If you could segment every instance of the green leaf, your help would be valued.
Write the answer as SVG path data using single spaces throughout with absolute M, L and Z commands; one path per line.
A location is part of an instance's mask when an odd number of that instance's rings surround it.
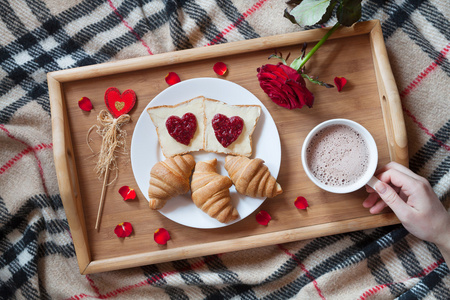
M 294 24 L 298 25 L 295 19 L 295 17 L 288 12 L 287 7 L 284 12 L 284 17 L 291 21 Z
M 287 63 L 285 59 L 280 55 L 276 54 L 273 54 L 269 56 L 268 59 L 275 58 L 279 59 L 284 65 L 287 65 Z
M 317 80 L 319 79 L 310 76 L 306 74 L 301 74 L 302 77 L 307 79 L 311 82 L 318 85 L 323 86 L 327 88 L 334 88 L 334 86 L 325 82 Z
M 308 26 L 313 25 L 321 21 L 323 16 L 327 13 L 327 9 L 329 6 L 332 0 L 303 0 L 299 5 L 292 9 L 290 13 L 295 19 L 296 22 L 301 26 Z
M 332 16 L 334 9 L 335 5 L 336 7 L 337 0 L 332 0 L 321 20 L 318 22 L 316 23 L 321 24 L 323 24 L 327 22 Z
M 297 5 L 301 3 L 303 1 L 301 0 L 289 0 L 291 1 L 287 1 L 286 4 L 291 5 Z
M 339 22 L 340 23 L 345 26 L 351 26 L 358 21 L 361 17 L 361 0 L 341 0 L 341 2 L 337 9 L 336 15 Z

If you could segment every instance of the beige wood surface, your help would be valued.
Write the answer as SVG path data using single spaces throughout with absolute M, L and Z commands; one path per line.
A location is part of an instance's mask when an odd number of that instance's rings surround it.
M 276 59 L 266 60 L 276 49 L 286 55 L 290 52 L 293 58 L 299 56 L 302 43 L 309 42 L 309 49 L 322 37 L 326 29 L 321 29 L 164 54 L 55 72 L 48 74 L 52 113 L 55 160 L 61 194 L 74 241 L 81 273 L 92 273 L 262 246 L 394 224 L 399 222 L 389 211 L 373 217 L 361 204 L 366 195 L 364 189 L 345 195 L 332 194 L 315 187 L 303 171 L 300 158 L 301 146 L 309 130 L 322 121 L 334 118 L 348 118 L 360 123 L 372 133 L 378 146 L 380 166 L 394 160 L 406 165 L 408 157 L 405 126 L 398 92 L 389 64 L 378 21 L 370 21 L 337 30 L 307 64 L 308 74 L 319 75 L 321 80 L 332 83 L 335 76 L 344 76 L 349 81 L 342 92 L 308 84 L 315 97 L 314 107 L 289 111 L 274 104 L 260 88 L 256 76 L 256 69 L 265 63 L 277 64 Z M 86 143 L 86 136 L 90 127 L 95 124 L 97 115 L 105 106 L 103 97 L 106 89 L 113 86 L 120 90 L 133 89 L 137 95 L 137 104 L 130 113 L 132 121 L 123 127 L 127 132 L 127 145 L 130 146 L 134 127 L 142 111 L 153 98 L 167 87 L 164 77 L 170 71 L 178 72 L 182 80 L 201 77 L 221 78 L 237 83 L 250 91 L 262 101 L 274 119 L 280 134 L 282 157 L 278 181 L 285 192 L 273 199 L 267 199 L 257 211 L 238 223 L 220 229 L 194 229 L 180 225 L 149 209 L 147 200 L 138 188 L 133 175 L 128 155 L 119 156 L 120 171 L 117 180 L 108 187 L 99 231 L 94 229 L 102 183 L 101 179 L 96 178 L 94 169 L 96 160 Z M 117 238 L 113 231 L 117 224 L 125 221 L 133 223 L 134 232 L 130 237 L 123 239 Z M 160 227 L 167 228 L 172 238 L 164 247 L 153 242 L 153 232 Z M 138 193 L 135 200 L 124 202 L 117 190 L 124 185 L 134 187 Z M 273 218 L 267 227 L 255 222 L 255 214 L 261 209 L 268 211 Z M 216 61 L 224 61 L 229 68 L 224 78 L 214 74 L 212 67 Z M 89 97 L 95 108 L 90 112 L 82 111 L 78 106 L 78 100 L 84 96 Z M 306 197 L 311 207 L 304 211 L 295 208 L 294 201 L 298 196 Z M 91 136 L 93 148 L 98 150 L 102 141 L 94 132 Z

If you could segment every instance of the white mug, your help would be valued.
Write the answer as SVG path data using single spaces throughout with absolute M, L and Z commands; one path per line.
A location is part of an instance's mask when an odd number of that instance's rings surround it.
M 332 119 L 321 123 L 312 129 L 304 140 L 301 156 L 303 167 L 307 175 L 313 183 L 322 189 L 334 193 L 349 193 L 358 190 L 367 184 L 373 188 L 378 180 L 377 178 L 373 176 L 376 170 L 378 162 L 378 150 L 375 141 L 370 133 L 360 124 L 351 120 L 345 119 Z M 355 181 L 346 185 L 332 185 L 324 183 L 315 177 L 309 167 L 307 160 L 307 149 L 311 141 L 316 135 L 318 133 L 325 128 L 334 125 L 347 125 L 357 132 L 364 140 L 367 146 L 369 152 L 368 159 L 368 165 L 363 174 Z

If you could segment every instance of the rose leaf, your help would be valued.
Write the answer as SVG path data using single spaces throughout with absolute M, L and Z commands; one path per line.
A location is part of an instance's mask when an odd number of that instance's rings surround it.
M 290 13 L 295 19 L 296 23 L 303 27 L 306 26 L 310 26 L 316 24 L 323 19 L 323 17 L 327 12 L 327 10 L 330 5 L 332 0 L 303 0 L 299 5 L 292 9 Z
M 327 8 L 325 14 L 323 15 L 321 20 L 316 23 L 318 24 L 323 24 L 327 22 L 331 17 L 332 15 L 337 2 L 337 0 L 332 0 L 330 4 Z
M 336 15 L 339 23 L 345 26 L 351 26 L 361 18 L 361 0 L 343 0 L 340 4 L 337 9 Z

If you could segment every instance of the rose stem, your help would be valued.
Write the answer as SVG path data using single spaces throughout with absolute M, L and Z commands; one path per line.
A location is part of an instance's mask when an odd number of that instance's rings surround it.
M 304 59 L 301 59 L 293 61 L 291 65 L 292 68 L 297 70 L 301 70 L 301 69 L 306 63 L 310 58 L 321 46 L 334 32 L 340 25 L 338 21 L 322 38 L 311 50 L 305 57 Z

